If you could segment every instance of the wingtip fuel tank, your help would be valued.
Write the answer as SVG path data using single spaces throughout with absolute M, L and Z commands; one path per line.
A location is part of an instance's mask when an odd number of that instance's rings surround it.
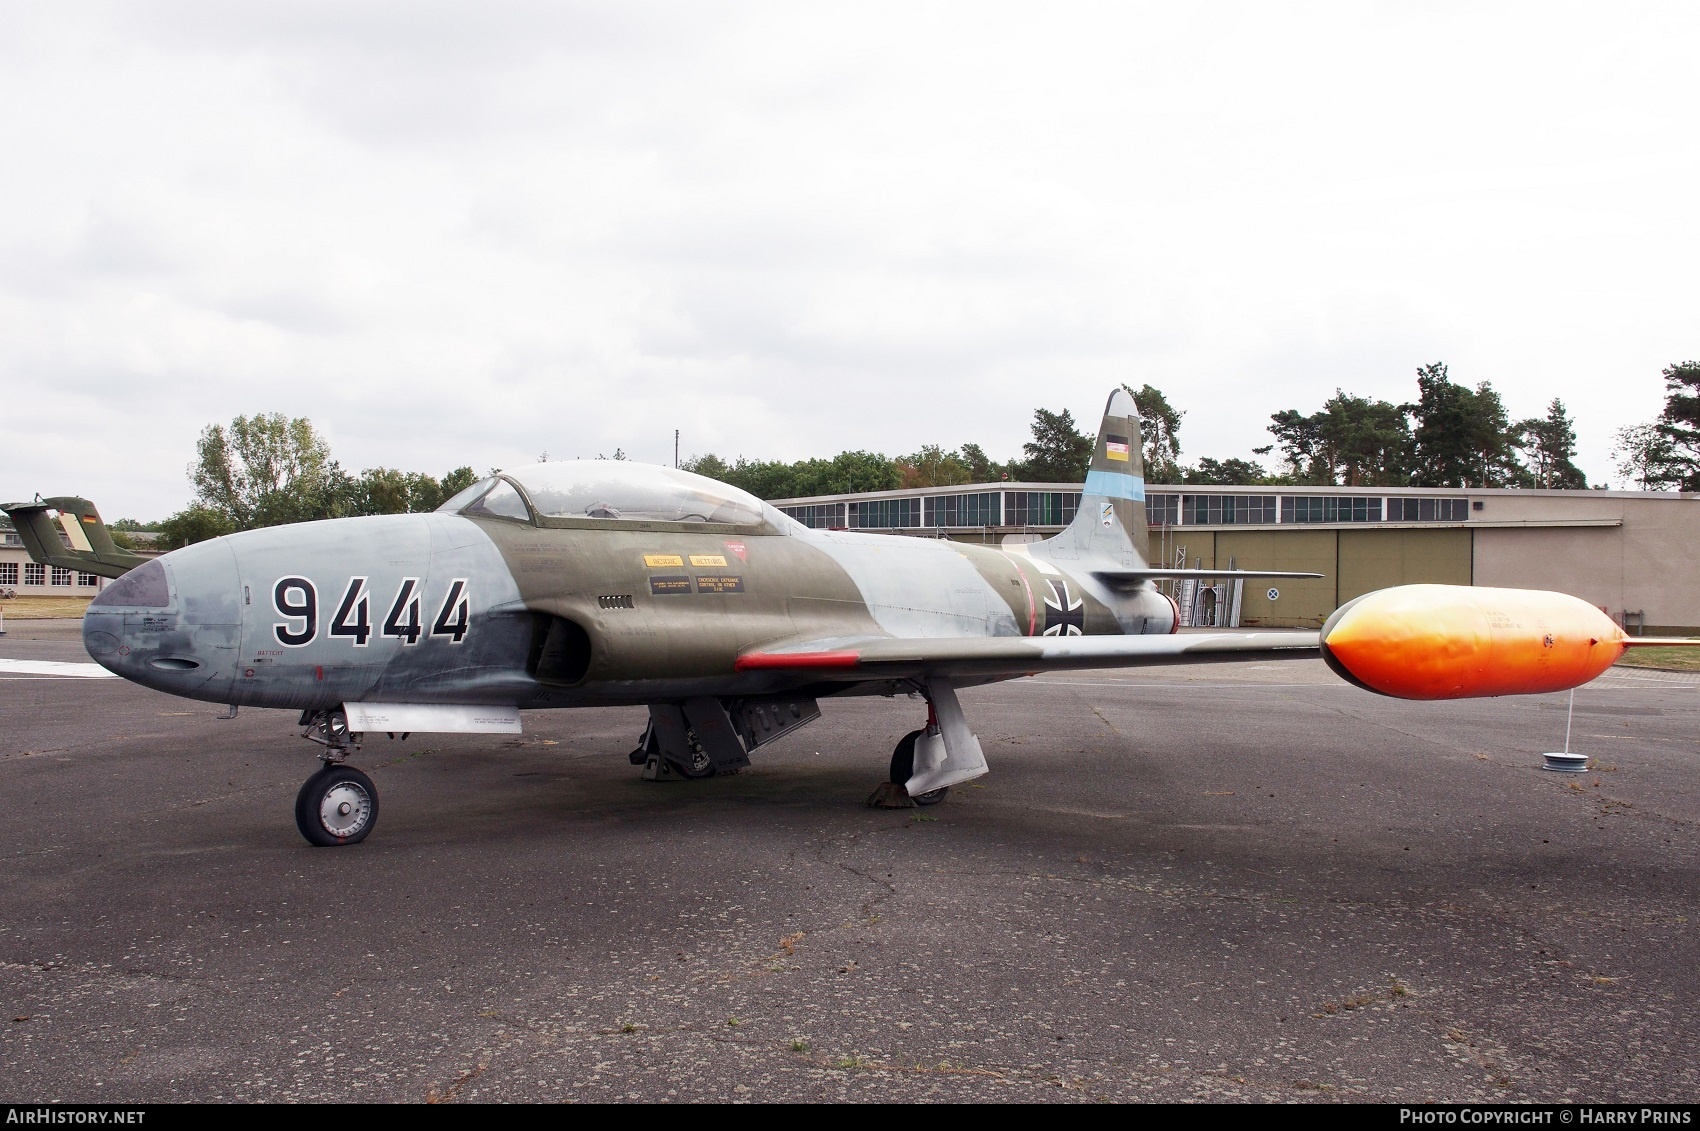
M 1400 586 L 1369 593 L 1340 607 L 1325 623 L 1320 635 L 1324 659 L 1341 677 L 1368 690 L 1404 699 L 1432 700 L 1555 692 L 1579 686 L 1597 677 L 1620 658 L 1628 643 L 1620 627 L 1598 609 L 1574 596 L 1548 591 L 1424 584 Z

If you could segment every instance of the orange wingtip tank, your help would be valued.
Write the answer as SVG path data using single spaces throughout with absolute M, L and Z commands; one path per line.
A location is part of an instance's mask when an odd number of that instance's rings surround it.
M 1406 585 L 1369 593 L 1338 608 L 1321 631 L 1323 657 L 1340 676 L 1369 690 L 1396 697 L 1423 700 L 1543 693 L 1570 689 L 1592 680 L 1618 660 L 1629 643 L 1619 626 L 1597 608 L 1573 596 L 1547 591 L 1440 585 Z

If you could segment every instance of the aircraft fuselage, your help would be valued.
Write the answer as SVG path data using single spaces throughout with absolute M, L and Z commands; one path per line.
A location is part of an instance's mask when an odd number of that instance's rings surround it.
M 875 636 L 922 638 L 1168 633 L 1176 624 L 1173 605 L 1152 587 L 1118 593 L 1021 549 L 766 523 L 757 529 L 710 523 L 621 523 L 558 519 L 542 524 L 436 513 L 342 519 L 246 532 L 178 550 L 131 573 L 93 602 L 83 632 L 90 655 L 119 675 L 168 693 L 219 703 L 315 710 L 366 700 L 503 704 L 525 709 L 649 702 L 698 695 L 758 695 L 792 691 L 807 681 L 795 673 L 738 671 L 737 659 L 745 650 L 796 641 Z

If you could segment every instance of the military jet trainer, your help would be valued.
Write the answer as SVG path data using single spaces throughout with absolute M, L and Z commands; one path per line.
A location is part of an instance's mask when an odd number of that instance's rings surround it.
M 647 704 L 650 720 L 630 757 L 651 777 L 699 778 L 744 767 L 752 751 L 818 718 L 823 696 L 916 694 L 927 710 L 892 753 L 889 779 L 922 805 L 940 802 L 951 786 L 988 772 L 956 689 L 1054 670 L 1321 656 L 1346 680 L 1377 693 L 1425 699 L 1558 691 L 1592 680 L 1634 643 L 1601 611 L 1567 594 L 1418 584 L 1374 592 L 1338 608 L 1319 633 L 1239 632 L 1177 635 L 1178 610 L 1154 582 L 1174 577 L 1317 577 L 1311 574 L 1163 569 L 1148 566 L 1139 421 L 1130 396 L 1118 389 L 1109 398 L 1075 521 L 1058 536 L 1028 545 L 998 547 L 807 528 L 739 489 L 675 469 L 612 461 L 546 462 L 486 478 L 433 512 L 333 520 L 235 533 L 144 561 L 117 549 L 91 504 L 71 497 L 5 507 L 36 559 L 120 578 L 90 604 L 82 630 L 89 655 L 119 676 L 166 693 L 220 704 L 295 709 L 323 764 L 297 795 L 296 824 L 313 845 L 357 844 L 376 826 L 379 797 L 370 777 L 346 763 L 368 732 L 518 733 L 525 710 Z

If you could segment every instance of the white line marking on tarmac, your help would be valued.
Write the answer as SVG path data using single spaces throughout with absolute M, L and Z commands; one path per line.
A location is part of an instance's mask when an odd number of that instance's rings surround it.
M 116 678 L 113 673 L 95 663 L 81 663 L 0 659 L 0 676 L 50 676 L 62 678 Z

